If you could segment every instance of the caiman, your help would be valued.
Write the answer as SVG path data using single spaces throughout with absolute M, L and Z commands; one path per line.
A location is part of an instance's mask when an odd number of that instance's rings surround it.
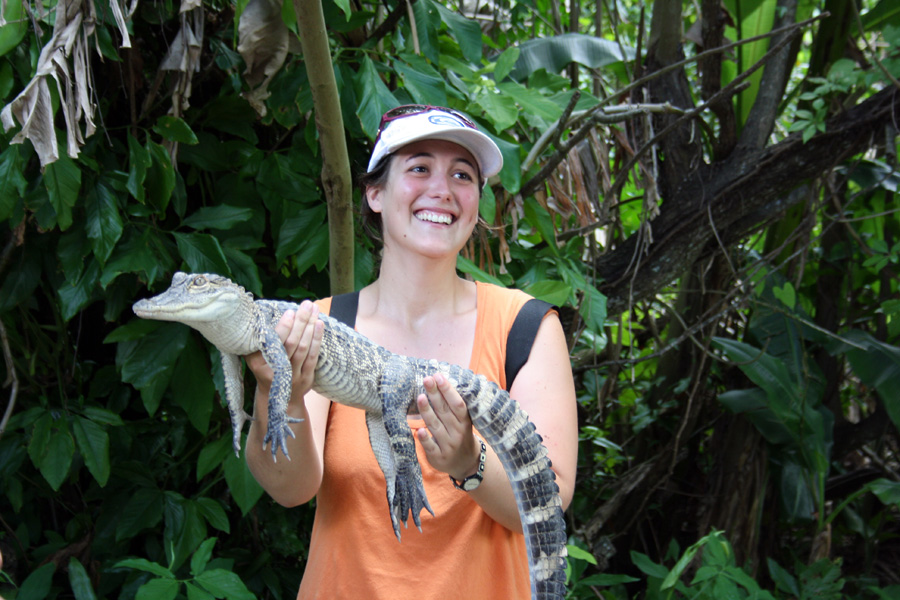
M 565 595 L 566 532 L 558 485 L 546 450 L 528 417 L 507 392 L 488 379 L 458 365 L 397 355 L 376 344 L 349 327 L 323 314 L 324 332 L 316 367 L 313 389 L 334 402 L 364 410 L 372 449 L 386 479 L 389 511 L 396 537 L 400 539 L 399 520 L 406 524 L 410 513 L 421 531 L 420 513 L 423 508 L 434 514 L 427 500 L 407 414 L 416 411 L 415 398 L 423 392 L 423 378 L 440 371 L 453 383 L 466 404 L 473 425 L 498 456 L 512 485 L 524 533 L 530 573 L 533 600 L 563 599 Z M 288 424 L 297 420 L 285 415 L 291 392 L 291 365 L 275 327 L 285 311 L 299 309 L 297 302 L 258 299 L 227 278 L 213 274 L 189 274 L 176 272 L 169 289 L 157 296 L 134 303 L 133 310 L 140 318 L 179 322 L 196 329 L 220 351 L 225 377 L 226 399 L 233 427 L 233 447 L 239 453 L 242 428 L 251 417 L 245 412 L 240 357 L 260 350 L 274 373 L 268 405 L 268 427 L 262 448 L 270 444 L 274 460 L 279 448 L 289 460 L 285 436 L 294 435 Z

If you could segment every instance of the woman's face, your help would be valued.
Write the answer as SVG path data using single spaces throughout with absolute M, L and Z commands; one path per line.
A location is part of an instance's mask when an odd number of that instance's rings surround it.
M 464 148 L 454 143 L 440 140 L 422 140 L 408 145 L 395 152 L 390 165 L 386 183 L 382 186 L 366 188 L 369 205 L 373 211 L 381 214 L 383 237 L 386 249 L 394 246 L 410 249 L 427 257 L 440 257 L 458 253 L 469 239 L 477 222 L 480 192 L 478 167 L 474 157 Z

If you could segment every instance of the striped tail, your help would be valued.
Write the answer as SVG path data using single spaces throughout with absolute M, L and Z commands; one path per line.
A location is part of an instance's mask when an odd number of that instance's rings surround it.
M 462 369 L 455 373 L 452 367 L 450 376 L 459 382 L 458 390 L 466 401 L 472 421 L 476 429 L 497 454 L 510 480 L 523 526 L 530 569 L 532 600 L 561 600 L 565 598 L 566 537 L 565 522 L 555 478 L 547 452 L 527 415 L 508 394 L 493 382 Z

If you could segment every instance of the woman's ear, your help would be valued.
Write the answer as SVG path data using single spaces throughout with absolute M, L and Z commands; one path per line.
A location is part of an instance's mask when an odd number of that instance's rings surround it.
M 368 186 L 365 191 L 366 199 L 371 210 L 375 213 L 382 213 L 382 196 L 383 192 L 380 187 L 372 186 Z

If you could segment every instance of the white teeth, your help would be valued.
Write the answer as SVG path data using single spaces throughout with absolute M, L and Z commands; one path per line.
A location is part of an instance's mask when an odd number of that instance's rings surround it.
M 415 214 L 416 218 L 423 221 L 444 224 L 452 224 L 452 216 L 445 213 L 437 213 L 429 211 L 421 211 L 416 213 Z

